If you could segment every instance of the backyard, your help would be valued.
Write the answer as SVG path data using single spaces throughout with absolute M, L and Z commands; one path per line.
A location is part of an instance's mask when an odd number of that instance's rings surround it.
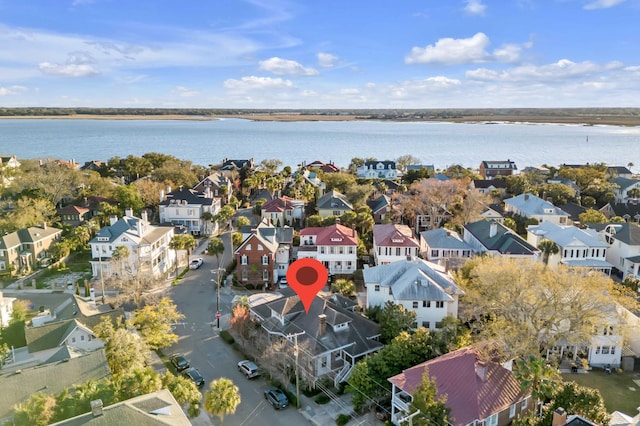
M 616 373 L 608 374 L 603 370 L 595 369 L 585 374 L 562 374 L 564 381 L 572 381 L 584 386 L 599 389 L 605 402 L 606 407 L 609 412 L 620 411 L 631 416 L 637 415 L 637 409 L 640 405 L 640 373 Z

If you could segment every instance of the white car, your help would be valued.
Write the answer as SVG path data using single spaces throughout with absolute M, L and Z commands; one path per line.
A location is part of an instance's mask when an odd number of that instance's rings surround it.
M 288 287 L 288 282 L 286 277 L 287 276 L 283 277 L 279 280 L 278 287 L 282 289 Z
M 190 269 L 196 269 L 200 268 L 203 264 L 203 258 L 195 258 L 191 260 L 189 266 Z

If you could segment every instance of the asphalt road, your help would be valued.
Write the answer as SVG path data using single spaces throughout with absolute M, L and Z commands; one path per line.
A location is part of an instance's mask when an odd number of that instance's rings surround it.
M 268 386 L 263 378 L 248 380 L 237 369 L 237 362 L 241 360 L 239 354 L 220 338 L 217 331 L 211 324 L 215 323 L 216 301 L 216 285 L 212 271 L 217 268 L 215 257 L 202 254 L 204 261 L 203 267 L 188 272 L 178 285 L 168 288 L 167 293 L 175 302 L 179 311 L 186 315 L 183 324 L 175 325 L 175 331 L 180 337 L 179 342 L 163 351 L 167 356 L 176 352 L 182 353 L 190 360 L 191 366 L 198 369 L 206 381 L 201 392 L 205 392 L 212 380 L 222 377 L 230 378 L 240 389 L 241 401 L 234 415 L 224 417 L 224 425 L 238 426 L 261 425 L 305 425 L 310 423 L 292 406 L 280 411 L 274 409 L 264 398 L 263 392 Z M 222 315 L 229 315 L 233 296 L 229 289 L 222 289 L 220 297 Z M 204 411 L 201 416 L 191 420 L 193 425 L 217 425 L 222 423 L 218 417 L 210 418 Z M 228 233 L 224 243 L 228 247 Z M 225 260 L 230 256 L 227 249 Z

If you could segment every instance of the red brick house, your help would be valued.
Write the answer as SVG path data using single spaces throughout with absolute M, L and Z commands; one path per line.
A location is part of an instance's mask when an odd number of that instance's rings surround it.
M 499 363 L 480 359 L 478 348 L 470 346 L 449 353 L 407 369 L 401 373 L 388 379 L 392 384 L 392 422 L 398 426 L 407 417 L 413 393 L 421 383 L 424 372 L 428 370 L 429 378 L 435 382 L 438 397 L 446 396 L 446 405 L 450 410 L 450 414 L 453 419 L 450 424 L 454 426 L 505 426 L 510 424 L 514 418 L 522 416 L 532 408 L 533 403 L 529 393 L 522 390 L 512 371 Z
M 249 236 L 245 239 L 235 251 L 237 262 L 237 278 L 240 285 L 267 286 L 275 282 L 277 278 L 277 274 L 273 275 L 276 263 L 276 256 L 279 246 L 275 232 L 260 232 L 261 228 L 252 230 Z
M 480 164 L 479 169 L 479 173 L 482 178 L 488 180 L 493 179 L 498 176 L 511 176 L 517 168 L 515 162 L 509 160 L 504 161 L 484 161 Z

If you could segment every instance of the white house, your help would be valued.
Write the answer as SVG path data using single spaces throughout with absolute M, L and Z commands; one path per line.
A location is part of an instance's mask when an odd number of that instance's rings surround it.
M 221 206 L 221 199 L 214 197 L 211 187 L 206 187 L 205 191 L 201 193 L 191 189 L 185 189 L 171 192 L 166 195 L 166 199 L 161 199 L 159 206 L 160 223 L 168 223 L 185 226 L 192 235 L 211 235 L 215 230 L 215 222 L 204 220 L 202 216 L 206 213 L 213 215 L 217 214 Z
M 13 303 L 17 298 L 5 297 L 3 295 L 0 291 L 0 328 L 7 327 L 12 318 L 13 310 Z
M 622 280 L 628 277 L 640 279 L 640 225 L 633 223 L 612 223 L 604 225 L 591 225 L 595 231 L 596 229 L 603 240 L 608 244 L 607 255 L 607 260 L 620 272 Z
M 278 227 L 287 225 L 291 226 L 296 222 L 301 224 L 304 216 L 304 211 L 305 201 L 296 199 L 286 196 L 276 196 L 276 197 L 264 203 L 261 208 L 261 220 L 269 220 L 271 224 Z
M 540 251 L 537 247 L 533 246 L 510 229 L 495 221 L 480 220 L 480 221 L 464 225 L 463 232 L 463 240 L 472 247 L 473 251 L 479 253 L 486 253 L 493 256 L 504 256 L 520 258 L 535 258 L 539 255 Z
M 435 263 L 444 264 L 448 261 L 450 267 L 456 268 L 462 265 L 474 252 L 472 247 L 455 231 L 443 228 L 439 228 L 428 231 L 424 231 L 420 233 L 420 255 L 427 260 Z
M 559 226 L 548 221 L 537 225 L 532 225 L 527 228 L 527 241 L 537 248 L 543 240 L 549 240 L 555 243 L 559 248 L 558 253 L 549 255 L 547 263 L 551 266 L 562 264 L 571 267 L 580 267 L 600 271 L 610 276 L 613 265 L 606 260 L 608 245 L 598 237 L 597 231 L 590 229 L 581 229 L 571 225 L 567 226 Z
M 358 236 L 355 230 L 336 223 L 336 224 L 325 227 L 313 227 L 305 228 L 300 231 L 300 243 L 297 256 L 299 258 L 314 258 L 323 263 L 328 270 L 330 274 L 354 274 L 357 264 L 357 258 Z
M 159 277 L 171 270 L 175 262 L 175 251 L 168 248 L 174 235 L 174 226 L 154 226 L 147 221 L 146 214 L 142 213 L 142 218 L 134 217 L 132 212 L 129 208 L 123 217 L 119 219 L 112 217 L 109 226 L 103 227 L 89 243 L 91 248 L 92 258 L 90 262 L 92 266 L 92 273 L 94 277 L 101 276 L 105 278 L 117 273 L 131 273 L 135 275 L 138 271 L 148 273 L 155 277 Z M 125 246 L 129 251 L 129 258 L 116 262 L 111 260 L 118 246 Z
M 395 179 L 399 176 L 395 161 L 366 161 L 363 166 L 357 168 L 358 177 L 372 179 Z
M 210 194 L 215 198 L 220 198 L 222 206 L 229 203 L 233 194 L 232 183 L 228 176 L 222 173 L 213 173 L 203 178 L 198 184 L 197 184 L 192 188 L 199 194 Z
M 549 202 L 529 193 L 525 193 L 509 199 L 504 199 L 504 212 L 511 213 L 527 218 L 535 219 L 540 223 L 549 221 L 557 225 L 564 225 L 571 224 L 570 214 L 555 206 Z
M 381 265 L 404 259 L 418 256 L 419 252 L 419 243 L 413 236 L 411 228 L 406 225 L 398 224 L 376 224 L 373 229 L 373 246 L 375 265 Z
M 640 197 L 631 197 L 627 194 L 633 189 L 640 190 L 640 180 L 623 177 L 616 177 L 610 181 L 618 186 L 614 189 L 614 193 L 616 197 L 615 202 L 618 203 L 633 203 L 637 204 L 640 203 Z
M 435 330 L 439 328 L 443 319 L 448 316 L 458 317 L 458 297 L 464 293 L 456 284 L 451 274 L 442 266 L 417 258 L 409 260 L 405 259 L 384 265 L 377 266 L 362 270 L 367 294 L 366 303 L 367 309 L 376 306 L 382 306 L 389 301 L 401 305 L 407 310 L 416 312 L 416 325 Z

